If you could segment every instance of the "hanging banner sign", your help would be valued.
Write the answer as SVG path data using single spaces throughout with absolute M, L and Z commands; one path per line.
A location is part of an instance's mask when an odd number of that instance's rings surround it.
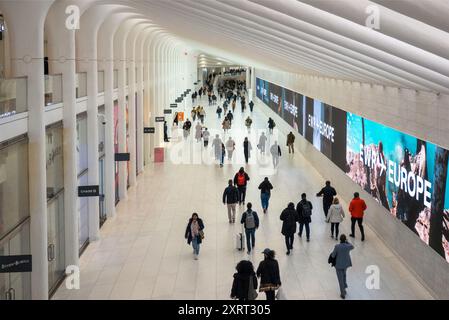
M 155 133 L 155 128 L 153 127 L 145 127 L 144 129 L 144 133 L 146 134 L 150 134 Z
M 116 153 L 115 156 L 115 161 L 120 161 L 118 162 L 126 161 L 130 161 L 130 153 Z
M 78 196 L 81 197 L 94 197 L 99 196 L 99 186 L 97 185 L 92 185 L 90 186 L 79 186 L 78 189 Z
M 0 256 L 0 273 L 13 273 L 28 272 L 32 272 L 32 255 L 12 255 L 10 256 Z

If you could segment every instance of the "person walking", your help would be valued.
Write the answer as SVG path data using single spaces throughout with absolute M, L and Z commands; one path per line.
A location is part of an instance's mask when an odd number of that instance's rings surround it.
M 233 283 L 230 297 L 233 299 L 237 299 L 241 301 L 255 300 L 258 295 L 257 291 L 258 283 L 257 277 L 255 273 L 253 265 L 250 261 L 242 260 L 237 264 L 236 268 L 237 272 L 233 276 Z
M 287 136 L 287 145 L 289 150 L 289 154 L 292 153 L 294 154 L 294 147 L 295 137 L 293 133 L 291 131 Z
M 167 121 L 164 121 L 164 142 L 169 142 L 168 134 L 168 130 Z
M 265 150 L 267 141 L 267 137 L 263 131 L 259 139 L 258 148 L 261 152 L 261 154 L 265 154 Z
M 275 143 L 271 146 L 270 151 L 270 152 L 272 156 L 273 164 L 274 168 L 276 168 L 279 164 L 279 159 L 282 154 L 281 155 L 281 150 L 279 145 L 278 144 L 276 140 Z
M 193 107 L 191 111 L 191 116 L 194 122 L 195 120 L 196 122 L 197 111 L 195 107 Z
M 249 104 L 251 114 L 253 112 L 254 104 L 255 103 L 251 100 Z
M 229 110 L 227 116 L 226 116 L 229 121 L 230 121 L 230 125 L 232 125 L 232 122 L 234 117 L 232 112 L 230 111 L 232 110 Z
M 270 117 L 268 121 L 268 122 L 269 133 L 272 134 L 273 132 L 274 126 L 275 128 L 275 123 L 273 119 Z
M 236 103 L 236 96 L 232 103 L 232 112 L 235 113 Z
M 224 160 L 226 152 L 226 149 L 224 143 L 221 143 L 221 148 L 220 167 L 222 168 L 224 164 Z
M 223 110 L 222 109 L 220 106 L 218 106 L 216 112 L 218 116 L 218 119 L 221 119 L 221 115 Z
M 245 162 L 248 164 L 250 156 L 251 156 L 251 152 L 252 148 L 251 143 L 248 139 L 249 138 L 245 137 L 243 145 L 244 149 Z
M 307 242 L 311 241 L 310 240 L 310 227 L 312 211 L 313 207 L 311 202 L 307 200 L 306 195 L 304 192 L 301 196 L 301 200 L 297 205 L 296 210 L 298 214 L 299 218 L 299 232 L 298 234 L 301 239 L 303 231 L 305 225 Z
M 330 206 L 327 218 L 327 222 L 331 222 L 331 237 L 334 238 L 334 229 L 335 231 L 335 240 L 338 240 L 339 230 L 339 224 L 342 222 L 345 215 L 343 208 L 339 202 L 339 200 L 336 196 L 333 200 L 333 204 Z
M 326 181 L 325 186 L 317 193 L 317 197 L 323 197 L 323 209 L 326 219 L 328 215 L 328 211 L 333 202 L 333 197 L 337 194 L 335 189 L 331 186 L 331 182 L 330 181 Z
M 223 204 L 227 204 L 228 213 L 228 217 L 229 223 L 235 223 L 236 207 L 236 205 L 239 199 L 239 193 L 237 187 L 234 186 L 232 179 L 228 180 L 228 185 L 225 189 L 223 195 Z
M 269 177 L 265 177 L 263 182 L 259 185 L 258 189 L 261 190 L 261 202 L 264 214 L 265 213 L 266 213 L 269 206 L 269 200 L 271 196 L 271 191 L 273 188 L 272 184 L 271 183 L 268 178 Z
M 189 136 L 191 127 L 192 125 L 189 119 L 187 117 L 187 119 L 183 126 L 183 133 L 185 140 Z
M 174 116 L 173 125 L 174 126 L 178 127 L 179 121 L 178 116 L 178 112 L 176 112 Z
M 230 160 L 232 159 L 233 153 L 235 149 L 235 141 L 231 138 L 233 137 L 229 137 L 227 142 L 226 143 L 226 149 L 228 157 L 228 160 Z
M 335 245 L 334 249 L 331 255 L 335 262 L 335 267 L 338 281 L 340 289 L 340 298 L 345 299 L 347 293 L 346 290 L 348 288 L 347 281 L 346 273 L 348 268 L 352 266 L 352 263 L 350 255 L 350 251 L 354 249 L 353 245 L 347 241 L 346 235 L 342 234 L 340 237 L 340 244 Z
M 282 231 L 281 231 L 284 236 L 287 249 L 287 255 L 290 255 L 292 249 L 293 251 L 294 236 L 296 232 L 296 225 L 299 220 L 299 216 L 296 210 L 295 211 L 295 206 L 293 202 L 290 202 L 287 207 L 287 208 L 282 211 L 280 218 L 281 222 L 283 220 Z
M 259 226 L 259 220 L 258 216 L 256 212 L 252 210 L 252 204 L 248 202 L 247 207 L 247 211 L 244 212 L 241 219 L 241 223 L 244 226 L 247 243 L 247 249 L 248 249 L 247 253 L 250 254 L 252 250 L 255 246 L 255 233 Z
M 225 114 L 227 114 L 228 110 L 228 102 L 226 99 L 223 104 L 224 115 Z
M 198 256 L 200 251 L 200 245 L 204 237 L 204 225 L 203 221 L 199 217 L 197 213 L 193 213 L 191 218 L 189 220 L 185 233 L 185 240 L 186 238 L 189 245 L 192 244 L 194 256 L 195 260 L 198 260 Z
M 350 203 L 349 209 L 351 216 L 351 232 L 350 237 L 354 237 L 355 239 L 355 224 L 357 223 L 359 227 L 361 234 L 361 241 L 365 241 L 365 235 L 364 231 L 363 222 L 364 212 L 367 208 L 365 201 L 361 199 L 358 192 L 356 192 L 355 191 L 353 200 Z
M 208 147 L 209 140 L 210 134 L 210 133 L 206 127 L 205 130 L 202 134 L 203 141 L 204 143 L 204 147 Z
M 268 300 L 275 300 L 275 290 L 279 289 L 281 285 L 280 273 L 279 269 L 279 265 L 275 257 L 275 251 L 266 248 L 262 253 L 264 254 L 264 260 L 260 262 L 260 263 L 256 272 L 257 277 L 260 278 L 259 292 L 265 292 L 266 298 Z
M 204 121 L 205 119 L 206 113 L 203 107 L 201 107 L 199 113 L 199 117 L 202 125 L 203 123 L 204 125 Z
M 245 119 L 245 124 L 248 130 L 248 133 L 252 132 L 251 131 L 252 119 L 248 116 L 246 120 Z
M 231 127 L 231 123 L 229 119 L 227 118 L 225 118 L 222 124 L 222 126 L 225 134 Z
M 250 179 L 250 178 L 246 172 L 245 172 L 243 167 L 241 167 L 239 171 L 235 174 L 234 179 L 234 185 L 236 185 L 238 189 L 239 195 L 239 205 L 244 204 L 245 204 L 245 200 L 246 194 L 247 183 Z
M 221 153 L 222 153 L 221 149 L 222 141 L 219 136 L 220 135 L 216 134 L 215 138 L 212 143 L 212 147 L 214 147 L 214 149 L 215 159 L 219 161 L 221 160 Z
M 195 127 L 195 139 L 198 141 L 196 142 L 200 142 L 202 137 L 202 125 L 198 122 L 196 126 Z

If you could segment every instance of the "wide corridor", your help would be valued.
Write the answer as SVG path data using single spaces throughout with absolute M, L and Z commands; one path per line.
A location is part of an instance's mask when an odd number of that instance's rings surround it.
M 291 156 L 285 146 L 285 133 L 276 132 L 271 141 L 278 139 L 283 152 L 279 167 L 273 171 L 270 157 L 257 156 L 257 140 L 261 129 L 267 131 L 267 117 L 256 106 L 252 115 L 252 161 L 245 167 L 251 179 L 248 186 L 247 198 L 260 217 L 260 227 L 256 233 L 256 249 L 251 255 L 235 249 L 235 235 L 242 230 L 240 219 L 244 206 L 238 208 L 236 224 L 229 224 L 226 207 L 222 203 L 222 193 L 228 182 L 243 164 L 243 138 L 247 135 L 244 120 L 250 113 L 248 108 L 243 116 L 238 102 L 232 129 L 225 137 L 232 136 L 237 143 L 233 164 L 226 160 L 223 169 L 216 162 L 210 163 L 200 159 L 212 151 L 210 144 L 206 151 L 194 138 L 196 121 L 192 127 L 191 135 L 186 141 L 182 137 L 182 130 L 173 128 L 169 119 L 171 142 L 166 144 L 165 162 L 161 164 L 150 164 L 143 174 L 139 176 L 137 186 L 128 190 L 128 199 L 119 201 L 116 216 L 107 220 L 101 231 L 101 240 L 90 244 L 81 258 L 81 284 L 79 290 L 68 290 L 63 282 L 53 299 L 229 299 L 236 264 L 243 259 L 250 259 L 256 267 L 263 257 L 262 250 L 267 247 L 276 251 L 281 271 L 282 286 L 286 299 L 340 299 L 335 271 L 326 261 L 336 242 L 330 235 L 330 224 L 325 223 L 322 207 L 322 199 L 315 196 L 324 184 L 325 178 L 319 175 L 319 168 L 314 168 L 298 153 Z M 353 267 L 348 270 L 348 299 L 433 299 L 428 292 L 398 258 L 376 235 L 370 228 L 366 225 L 366 242 L 361 242 L 357 228 L 355 240 L 350 238 L 355 247 L 352 253 Z M 279 218 L 281 212 L 290 201 L 296 204 L 304 191 L 314 206 L 311 228 L 311 241 L 295 236 L 293 255 L 287 256 Z M 205 224 L 205 237 L 198 260 L 193 259 L 192 248 L 187 245 L 184 234 L 188 220 L 193 212 L 197 212 Z M 209 106 L 204 96 L 198 103 L 204 106 L 207 112 L 205 124 L 211 132 L 211 142 L 217 130 L 223 139 L 221 124 L 215 112 L 216 106 Z M 274 185 L 268 213 L 262 214 L 258 186 L 266 175 Z M 380 279 L 379 288 L 369 288 L 370 281 L 366 282 L 373 267 L 379 267 Z M 340 233 L 349 234 L 350 220 L 346 209 L 346 217 L 342 224 Z M 258 299 L 265 299 L 264 295 L 260 293 Z M 190 101 L 187 115 L 190 119 Z M 372 214 L 368 208 L 367 214 Z

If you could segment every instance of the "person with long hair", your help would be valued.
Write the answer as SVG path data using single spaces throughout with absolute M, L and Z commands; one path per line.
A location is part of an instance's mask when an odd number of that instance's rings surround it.
M 256 274 L 258 278 L 261 278 L 260 283 L 259 292 L 265 292 L 266 298 L 268 300 L 275 300 L 275 290 L 279 289 L 281 285 L 279 266 L 278 262 L 275 258 L 275 251 L 266 248 L 262 253 L 264 254 L 264 260 L 260 262 Z
M 237 272 L 234 274 L 233 278 L 234 278 L 230 297 L 233 299 L 237 299 L 243 301 L 250 300 L 254 300 L 258 297 L 257 291 L 258 283 L 256 275 L 254 271 L 253 265 L 251 261 L 243 260 L 237 264 L 236 268 Z
M 185 240 L 186 238 L 189 245 L 192 244 L 194 257 L 195 260 L 198 260 L 199 253 L 200 249 L 200 245 L 204 237 L 204 231 L 203 233 L 204 225 L 202 219 L 200 219 L 197 213 L 193 213 L 191 218 L 190 218 L 186 228 L 185 235 Z

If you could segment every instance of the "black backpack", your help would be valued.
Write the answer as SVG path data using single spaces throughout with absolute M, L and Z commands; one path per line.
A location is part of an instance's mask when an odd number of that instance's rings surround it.
M 307 201 L 303 203 L 302 204 L 302 216 L 305 218 L 311 217 L 312 213 L 312 210 L 309 202 Z

